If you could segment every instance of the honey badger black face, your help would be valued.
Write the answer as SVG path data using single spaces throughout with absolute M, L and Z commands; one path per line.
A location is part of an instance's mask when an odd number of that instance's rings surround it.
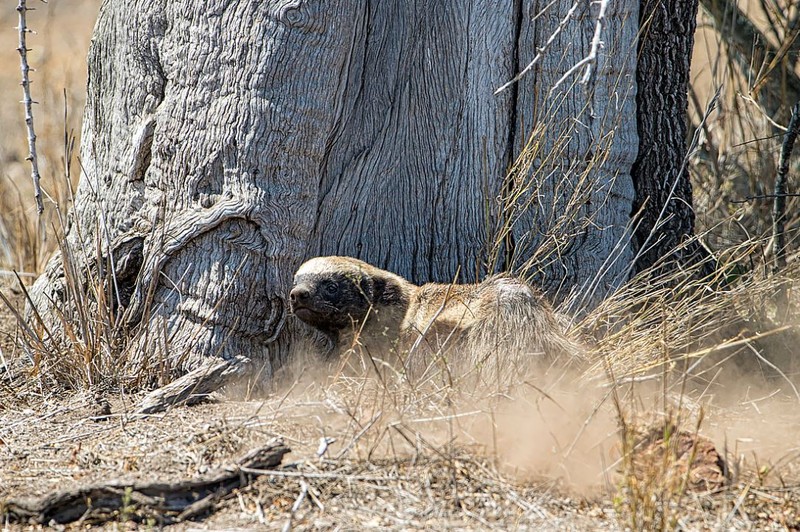
M 331 256 L 314 258 L 302 264 L 294 276 L 294 284 L 290 294 L 291 310 L 300 320 L 322 332 L 336 345 L 351 332 L 357 331 L 368 336 L 374 333 L 384 337 L 388 328 L 399 329 L 409 304 L 410 283 L 395 274 L 379 269 L 359 260 L 347 257 Z
M 304 273 L 300 270 L 295 276 L 293 288 L 290 293 L 290 300 L 292 312 L 305 323 L 324 331 L 335 331 L 360 325 L 367 317 L 373 302 L 374 288 L 370 278 L 357 272 L 329 272 L 325 271 Z

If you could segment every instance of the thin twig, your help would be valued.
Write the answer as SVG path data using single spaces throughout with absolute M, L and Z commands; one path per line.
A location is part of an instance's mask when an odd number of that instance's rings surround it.
M 708 104 L 698 127 L 695 131 L 684 157 L 672 183 L 668 194 L 652 227 L 645 240 L 639 247 L 637 254 L 631 261 L 627 270 L 626 279 L 641 256 L 645 253 L 652 238 L 658 233 L 662 226 L 667 220 L 665 216 L 668 207 L 675 196 L 675 192 L 688 163 L 699 145 L 700 136 L 700 132 L 705 123 L 710 117 L 716 108 L 721 95 L 722 85 L 717 87 L 714 95 Z
M 592 76 L 597 61 L 598 49 L 605 44 L 600 39 L 605 20 L 605 16 L 608 4 L 608 0 L 599 0 L 600 6 L 589 53 L 586 57 L 579 61 L 557 80 L 550 90 L 550 94 L 553 94 L 558 87 L 568 78 L 576 72 L 585 67 L 585 71 L 580 82 L 582 85 L 586 85 L 593 79 Z
M 574 14 L 578 7 L 580 1 L 576 1 L 571 7 L 565 16 L 560 22 L 556 29 L 543 46 L 537 49 L 537 54 L 529 64 L 520 72 L 509 81 L 497 89 L 493 94 L 496 95 L 508 88 L 519 80 L 532 69 L 535 65 L 544 55 L 552 43 L 562 31 Z
M 323 472 L 310 472 L 279 470 L 263 469 L 258 469 L 245 467 L 238 468 L 245 473 L 278 477 L 316 479 L 326 479 L 350 481 L 371 482 L 377 483 L 406 482 L 410 482 L 414 480 L 412 477 L 402 476 L 382 477 L 378 476 L 358 475 L 349 475 L 346 473 L 341 473 L 333 472 L 329 473 Z
M 27 59 L 26 34 L 33 30 L 28 29 L 26 21 L 26 13 L 34 8 L 27 8 L 25 0 L 18 0 L 17 10 L 18 14 L 18 25 L 19 45 L 17 49 L 20 55 L 20 65 L 22 78 L 23 98 L 22 102 L 25 108 L 25 121 L 27 130 L 29 153 L 26 159 L 31 162 L 31 176 L 34 188 L 34 193 L 38 214 L 42 214 L 44 209 L 41 195 L 40 178 L 36 148 L 36 137 L 33 119 L 32 106 L 34 102 L 31 97 L 29 73 L 30 69 Z
M 335 458 L 337 460 L 343 457 L 358 441 L 378 420 L 382 415 L 382 411 L 378 411 L 362 430 L 339 452 Z
M 767 194 L 748 196 L 741 200 L 731 200 L 731 203 L 735 204 L 739 204 L 746 203 L 750 201 L 762 199 L 776 199 L 780 197 L 786 198 L 787 197 L 800 197 L 800 193 L 785 193 L 780 195 L 776 194 Z
M 737 95 L 746 102 L 754 107 L 756 111 L 760 113 L 762 118 L 766 120 L 776 129 L 783 132 L 787 132 L 787 128 L 778 123 L 773 117 L 769 115 L 761 105 L 755 100 L 751 97 L 741 93 Z
M 796 138 L 800 132 L 800 100 L 793 107 L 790 121 L 782 144 L 778 170 L 774 186 L 773 219 L 773 237 L 775 241 L 774 251 L 775 255 L 774 272 L 781 270 L 786 267 L 786 250 L 784 228 L 785 223 L 786 195 L 786 184 L 789 167 L 789 162 Z
M 745 501 L 746 497 L 749 492 L 750 488 L 750 484 L 747 484 L 736 501 L 733 508 L 728 514 L 718 529 L 723 530 L 727 529 L 728 525 L 733 518 L 739 510 L 741 505 Z
M 308 493 L 309 487 L 305 481 L 301 480 L 300 482 L 301 486 L 301 490 L 291 509 L 289 518 L 283 527 L 281 532 L 288 532 L 292 530 L 292 524 L 295 514 L 298 510 L 303 501 L 306 497 Z
M 792 389 L 796 398 L 797 398 L 800 403 L 800 392 L 790 378 L 776 365 L 771 362 L 765 357 L 750 343 L 744 344 L 749 348 L 758 359 L 761 362 L 769 367 L 780 375 L 789 385 Z

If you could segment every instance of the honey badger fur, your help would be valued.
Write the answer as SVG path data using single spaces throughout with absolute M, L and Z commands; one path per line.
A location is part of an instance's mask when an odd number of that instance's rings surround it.
M 548 360 L 574 348 L 564 335 L 552 308 L 539 291 L 519 279 L 507 276 L 493 276 L 477 284 L 428 284 L 417 286 L 397 275 L 353 258 L 332 256 L 311 259 L 302 265 L 296 273 L 290 296 L 291 310 L 296 317 L 323 333 L 329 339 L 332 355 L 340 354 L 356 346 L 364 348 L 370 355 L 380 357 L 389 352 L 395 352 L 417 376 L 429 366 L 433 357 L 445 354 L 450 362 L 456 362 L 464 368 L 490 368 L 495 364 L 503 366 L 503 372 L 513 372 L 521 364 Z

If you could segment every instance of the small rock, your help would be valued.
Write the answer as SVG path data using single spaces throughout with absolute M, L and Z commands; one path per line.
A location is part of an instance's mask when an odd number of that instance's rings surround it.
M 662 464 L 665 451 L 673 454 L 668 461 L 671 465 L 672 472 L 681 478 L 685 476 L 688 468 L 689 472 L 685 490 L 698 492 L 719 490 L 727 484 L 726 465 L 722 457 L 717 451 L 713 443 L 709 438 L 689 431 L 679 430 L 673 423 L 667 422 L 667 424 L 659 423 L 637 431 L 635 450 L 637 456 L 635 460 L 640 463 L 639 471 L 657 471 L 657 464 Z M 647 467 L 646 463 L 651 463 L 654 467 Z M 665 441 L 665 435 L 669 435 L 668 441 Z

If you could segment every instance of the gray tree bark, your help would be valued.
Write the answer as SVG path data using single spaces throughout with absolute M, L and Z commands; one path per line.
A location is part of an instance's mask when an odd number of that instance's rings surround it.
M 634 198 L 631 168 L 637 154 L 636 54 L 639 3 L 631 0 L 609 3 L 592 83 L 580 85 L 581 69 L 550 91 L 558 79 L 590 52 L 599 6 L 581 0 L 563 25 L 573 2 L 544 0 L 431 2 L 369 1 L 138 1 L 128 3 L 106 2 L 101 10 L 89 58 L 89 83 L 81 150 L 83 168 L 68 242 L 85 252 L 84 267 L 108 263 L 116 276 L 117 301 L 130 334 L 128 354 L 139 362 L 168 359 L 171 372 L 182 373 L 199 366 L 204 357 L 247 357 L 264 362 L 266 378 L 283 362 L 296 336 L 284 302 L 295 269 L 305 258 L 323 254 L 350 255 L 398 273 L 415 282 L 474 280 L 501 268 L 531 277 L 559 300 L 573 294 L 576 307 L 591 305 L 627 278 L 633 258 L 630 224 Z M 56 256 L 34 289 L 37 303 L 45 309 L 63 305 L 63 268 Z M 492 92 L 528 64 L 558 29 L 559 33 L 528 76 L 496 96 Z
M 573 310 L 591 306 L 627 280 L 632 257 L 629 206 L 633 203 L 634 193 L 630 172 L 637 153 L 638 141 L 636 130 L 636 56 L 634 46 L 638 28 L 638 2 L 609 2 L 594 83 L 580 84 L 582 69 L 552 90 L 567 70 L 589 54 L 600 3 L 576 2 L 578 10 L 537 66 L 532 79 L 518 84 L 511 151 L 520 154 L 508 191 L 520 199 L 512 206 L 519 214 L 512 217 L 510 268 L 525 271 L 556 300 L 571 299 Z M 537 48 L 550 37 L 573 5 L 570 0 L 560 0 L 551 9 L 545 1 L 523 5 L 517 49 L 519 67 L 524 66 L 533 59 Z

